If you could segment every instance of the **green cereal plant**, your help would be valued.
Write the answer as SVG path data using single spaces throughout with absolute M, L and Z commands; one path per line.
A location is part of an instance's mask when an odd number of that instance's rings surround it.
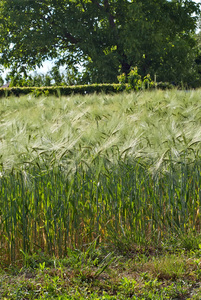
M 79 248 L 91 242 L 98 237 L 101 242 L 111 241 L 118 242 L 117 238 L 127 239 L 139 244 L 165 237 L 168 234 L 180 232 L 184 233 L 192 229 L 199 230 L 200 223 L 198 219 L 198 212 L 200 205 L 200 193 L 195 191 L 200 180 L 200 163 L 190 166 L 177 166 L 177 174 L 173 169 L 166 175 L 154 177 L 141 165 L 137 162 L 127 162 L 108 168 L 103 167 L 97 175 L 96 170 L 88 169 L 80 163 L 72 177 L 67 177 L 61 170 L 52 170 L 44 174 L 39 174 L 33 169 L 30 173 L 33 183 L 26 184 L 23 172 L 15 173 L 1 181 L 1 191 L 3 191 L 2 204 L 2 215 L 6 218 L 2 220 L 0 229 L 3 234 L 2 242 L 7 249 L 12 260 L 19 255 L 19 248 L 26 252 L 34 252 L 40 249 L 54 255 L 64 256 L 68 248 Z
M 31 96 L 1 99 L 0 106 L 1 117 L 0 130 L 0 255 L 7 261 L 15 261 L 24 253 L 34 253 L 40 250 L 61 257 L 67 254 L 69 248 L 83 249 L 97 238 L 97 243 L 112 243 L 118 247 L 125 243 L 143 244 L 160 242 L 169 235 L 185 234 L 191 231 L 195 234 L 200 231 L 201 181 L 200 145 L 201 139 L 200 90 L 187 93 L 182 91 L 145 91 L 136 93 L 112 95 L 99 95 L 62 97 L 58 99 L 53 97 L 43 97 L 35 99 Z

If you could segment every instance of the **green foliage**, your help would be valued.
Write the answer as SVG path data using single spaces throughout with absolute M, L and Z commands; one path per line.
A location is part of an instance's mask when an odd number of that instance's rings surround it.
M 142 84 L 144 89 L 148 89 L 153 87 L 154 86 L 154 82 L 151 78 L 150 74 L 147 74 L 143 79 L 143 80 Z
M 173 1 L 164 0 L 156 1 L 145 0 L 141 1 L 115 1 L 111 0 L 99 1 L 63 0 L 59 2 L 50 0 L 40 2 L 23 0 L 5 0 L 0 2 L 0 34 L 1 38 L 0 47 L 1 54 L 0 64 L 11 69 L 16 72 L 27 74 L 29 70 L 41 65 L 45 59 L 54 59 L 57 66 L 66 64 L 70 73 L 69 80 L 78 81 L 83 84 L 92 83 L 116 83 L 119 67 L 122 73 L 128 74 L 131 66 L 137 65 L 143 78 L 146 74 L 157 75 L 159 81 L 179 82 L 190 83 L 197 78 L 197 71 L 194 67 L 197 53 L 196 41 L 193 35 L 196 28 L 196 21 L 199 14 L 199 5 L 190 0 L 186 1 L 177 0 Z M 60 84 L 59 74 L 54 73 L 56 85 Z M 83 70 L 82 75 L 76 70 L 77 64 L 81 65 Z
M 128 82 L 129 88 L 133 88 L 135 90 L 140 90 L 138 89 L 142 88 L 142 81 L 141 77 L 138 73 L 138 69 L 136 66 L 135 68 L 131 68 L 131 70 L 128 74 Z
M 82 83 L 79 77 L 79 73 L 71 72 L 71 70 L 66 71 L 66 73 L 62 73 L 59 71 L 59 67 L 55 66 L 51 69 L 52 70 L 44 74 L 37 74 L 36 72 L 33 74 L 29 74 L 29 75 L 13 71 L 7 74 L 6 78 L 6 82 L 9 82 L 9 86 L 12 87 L 38 87 L 47 86 L 45 87 L 54 86 L 62 86 L 73 85 L 77 84 Z
M 119 84 L 124 85 L 126 84 L 126 81 L 127 77 L 125 73 L 122 74 L 117 77 L 117 78 L 119 82 Z
M 4 83 L 4 81 L 2 77 L 0 75 L 0 88 Z
M 200 281 L 201 277 L 200 270 L 200 253 L 197 252 L 198 259 L 193 252 L 184 252 L 180 247 L 176 251 L 170 254 L 161 247 L 159 254 L 152 243 L 152 252 L 148 250 L 143 256 L 142 252 L 146 249 L 134 249 L 125 256 L 119 256 L 118 253 L 113 254 L 114 261 L 100 274 L 96 275 L 101 263 L 100 255 L 106 258 L 111 256 L 104 253 L 110 252 L 109 248 L 101 246 L 97 249 L 92 250 L 86 249 L 86 252 L 75 250 L 73 251 L 69 249 L 67 256 L 61 259 L 54 257 L 40 256 L 38 261 L 38 254 L 29 255 L 30 261 L 37 261 L 29 265 L 25 265 L 20 268 L 13 264 L 4 270 L 0 268 L 0 295 L 1 299 L 11 299 L 15 300 L 22 299 L 42 299 L 81 300 L 88 299 L 95 300 L 154 299 L 185 299 L 191 295 L 191 299 L 200 299 L 201 294 Z M 100 263 L 94 264 L 94 261 L 89 259 L 91 255 L 97 258 Z
M 157 82 L 156 84 L 156 88 L 162 90 L 175 89 L 175 86 L 173 84 L 166 82 Z
M 132 68 L 131 69 L 127 76 L 126 75 L 125 73 L 122 74 L 117 77 L 120 85 L 119 90 L 123 90 L 126 86 L 126 90 L 136 90 L 136 91 L 144 89 L 148 89 L 154 87 L 156 87 L 154 83 L 151 79 L 150 74 L 148 74 L 142 79 L 141 75 L 139 74 L 138 73 L 138 68 L 136 67 Z
M 197 53 L 195 61 L 196 64 L 195 67 L 196 68 L 199 75 L 198 77 L 197 75 L 197 85 L 198 87 L 200 83 L 201 71 L 201 30 L 200 31 L 196 34 L 197 46 Z M 201 28 L 201 26 L 200 24 L 200 30 Z
M 45 96 L 51 95 L 58 96 L 64 96 L 74 94 L 78 94 L 83 95 L 97 93 L 106 93 L 104 94 L 113 93 L 117 93 L 118 91 L 119 85 L 117 84 L 93 84 L 91 85 L 84 85 L 78 86 L 80 85 L 72 86 L 62 86 L 40 87 L 18 87 L 4 88 L 0 88 L 0 97 L 2 97 L 6 96 L 6 97 L 14 95 L 17 96 L 23 95 L 32 94 L 37 97 L 44 95 Z

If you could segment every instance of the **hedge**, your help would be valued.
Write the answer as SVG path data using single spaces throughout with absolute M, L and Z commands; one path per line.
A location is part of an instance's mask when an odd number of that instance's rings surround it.
M 53 95 L 58 97 L 63 96 L 74 94 L 83 94 L 81 95 L 96 93 L 118 93 L 118 92 L 126 90 L 126 85 L 116 84 L 90 84 L 92 85 L 88 85 L 66 86 L 62 86 L 40 87 L 16 87 L 4 88 L 0 88 L 0 97 L 5 97 L 13 95 L 17 96 L 30 94 L 30 93 L 35 95 L 36 97 L 42 95 Z M 158 83 L 152 88 L 167 89 L 173 88 L 173 85 L 172 85 L 168 83 Z

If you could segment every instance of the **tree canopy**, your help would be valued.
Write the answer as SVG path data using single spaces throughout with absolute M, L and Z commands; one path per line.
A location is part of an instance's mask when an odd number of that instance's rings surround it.
M 45 59 L 55 59 L 58 66 L 66 64 L 68 68 L 75 67 L 77 63 L 81 63 L 83 67 L 83 82 L 115 82 L 119 71 L 128 73 L 132 66 L 137 66 L 142 75 L 151 74 L 157 74 L 159 80 L 177 81 L 195 77 L 196 40 L 194 35 L 196 27 L 196 22 L 199 11 L 199 5 L 190 0 L 110 0 L 0 0 L 0 49 L 1 53 L 0 64 L 11 69 L 26 73 L 30 69 L 40 66 Z

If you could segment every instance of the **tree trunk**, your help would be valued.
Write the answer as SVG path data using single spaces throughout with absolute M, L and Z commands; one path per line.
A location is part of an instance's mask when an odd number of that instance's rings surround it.
M 125 61 L 122 61 L 121 64 L 121 69 L 122 73 L 125 73 L 127 75 L 129 72 L 131 67 L 132 66 Z

